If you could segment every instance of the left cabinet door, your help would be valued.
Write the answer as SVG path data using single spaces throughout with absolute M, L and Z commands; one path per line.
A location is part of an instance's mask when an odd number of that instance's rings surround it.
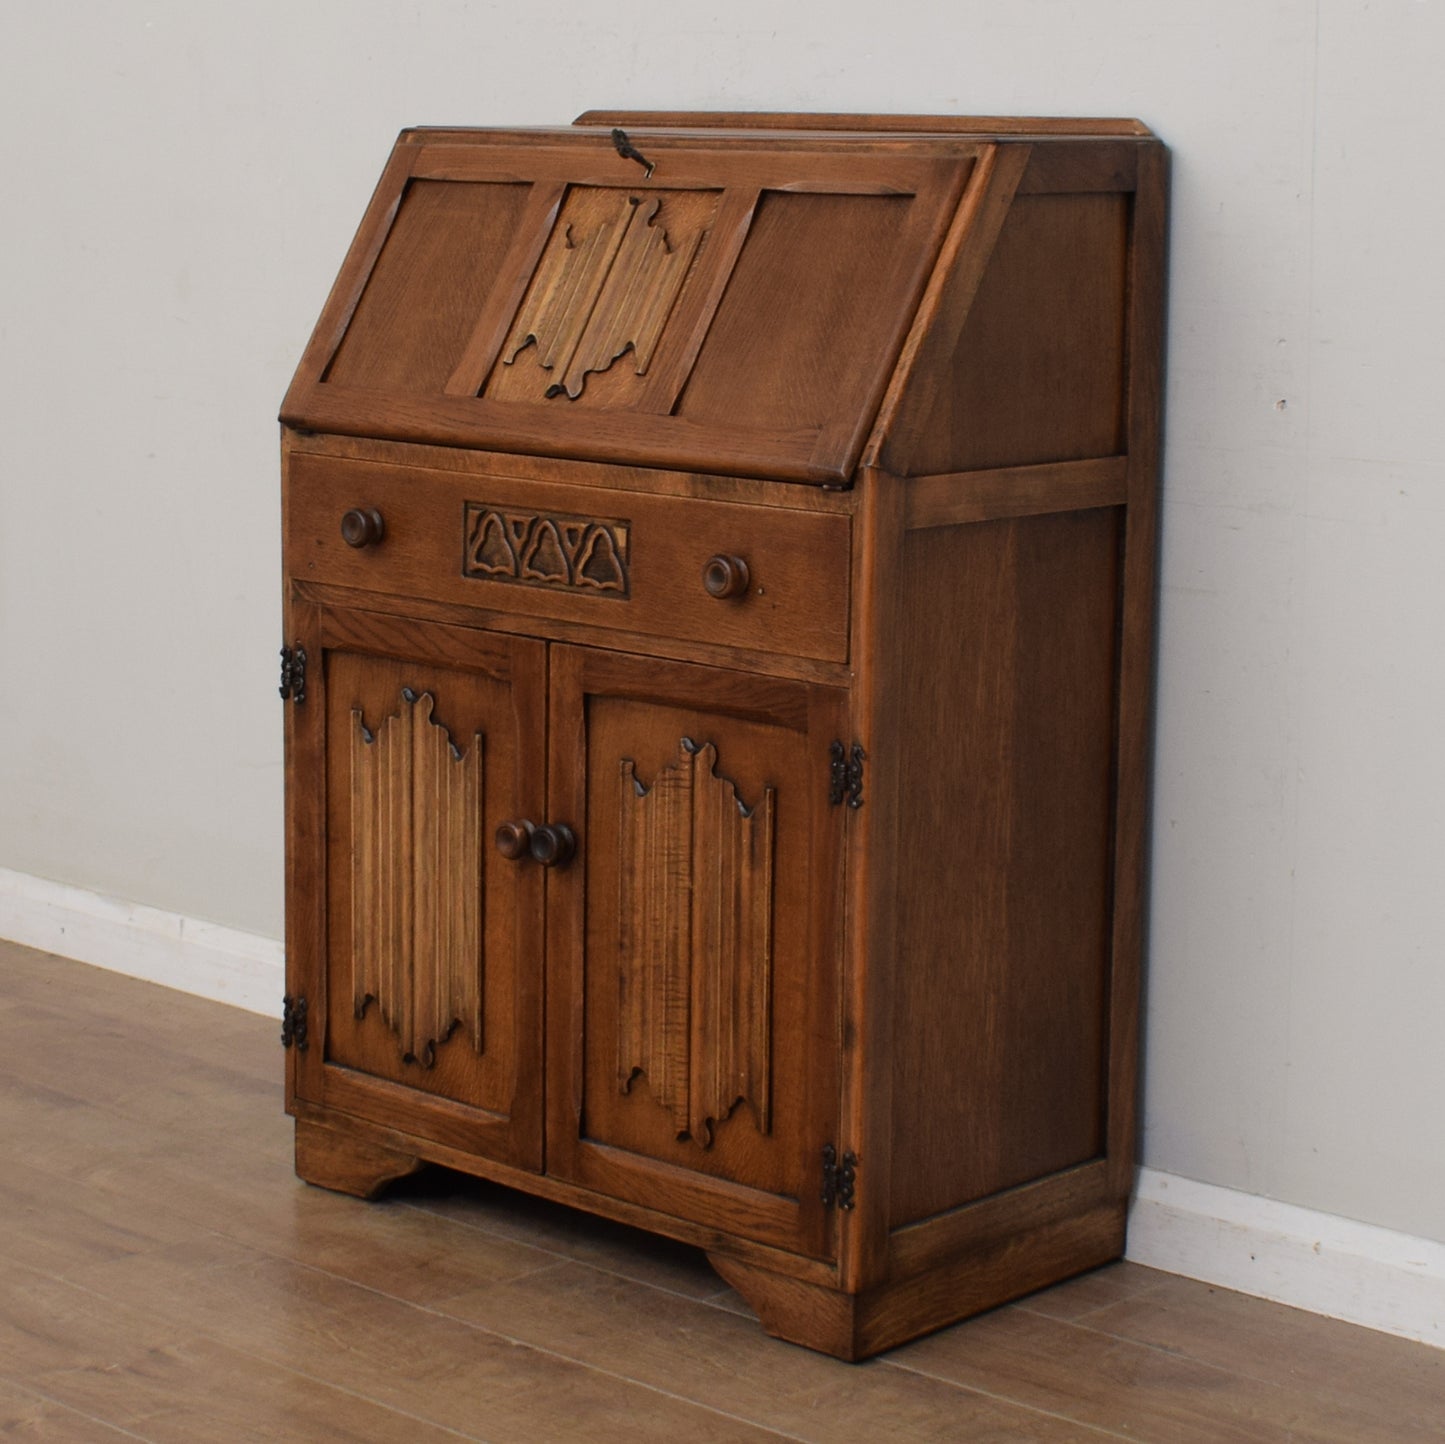
M 293 1047 L 291 1085 L 296 1105 L 365 1119 L 414 1137 L 535 1171 L 542 1167 L 542 871 L 530 858 L 508 859 L 493 844 L 500 824 L 541 818 L 545 781 L 546 648 L 539 641 L 297 601 L 291 606 L 291 641 L 306 650 L 304 701 L 288 701 L 287 991 L 306 998 L 306 1048 Z

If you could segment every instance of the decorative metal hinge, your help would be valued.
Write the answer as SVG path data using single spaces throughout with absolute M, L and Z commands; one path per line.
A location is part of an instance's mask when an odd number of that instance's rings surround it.
M 846 801 L 849 808 L 858 809 L 863 803 L 864 763 L 867 755 L 859 743 L 854 742 L 850 753 L 841 740 L 835 740 L 830 747 L 831 766 L 830 771 L 830 804 L 837 807 Z
M 299 705 L 305 701 L 307 655 L 305 649 L 298 643 L 294 649 L 283 645 L 280 651 L 281 666 L 279 694 L 283 700 L 292 699 Z
M 295 1046 L 298 1052 L 306 1052 L 308 1045 L 308 1006 L 306 998 L 302 996 L 296 998 L 286 995 L 283 999 L 283 1010 L 281 1032 L 281 1042 L 284 1048 Z
M 830 1142 L 822 1148 L 823 1181 L 822 1201 L 826 1208 L 835 1206 L 844 1211 L 851 1211 L 854 1207 L 858 1159 L 852 1151 L 844 1152 L 840 1162 L 835 1146 Z

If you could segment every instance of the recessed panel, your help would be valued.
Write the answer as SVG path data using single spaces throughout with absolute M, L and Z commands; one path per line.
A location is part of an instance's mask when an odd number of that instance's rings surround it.
M 442 393 L 472 334 L 514 236 L 530 188 L 526 185 L 413 180 L 407 189 L 379 257 L 324 380 L 328 382 L 415 393 Z
M 1113 865 L 1113 812 L 1121 508 L 1099 508 L 1071 513 L 920 530 L 908 534 L 903 564 L 914 580 L 905 617 L 899 784 L 912 828 L 949 845 L 911 852 L 899 882 L 894 1028 L 892 1226 L 898 1227 L 1092 1159 L 1104 1151 Z
M 677 410 L 682 419 L 703 424 L 744 425 L 750 428 L 816 429 L 849 412 L 879 367 L 879 349 L 887 340 L 907 302 L 908 271 L 917 263 L 917 255 L 900 255 L 897 238 L 915 200 L 914 196 L 764 192 L 748 237 Z

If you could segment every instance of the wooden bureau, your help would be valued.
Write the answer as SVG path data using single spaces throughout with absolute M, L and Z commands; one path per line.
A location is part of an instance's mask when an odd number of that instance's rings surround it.
M 1120 1255 L 1133 1165 L 1163 297 L 1165 152 L 1137 122 L 591 113 L 555 131 L 411 130 L 400 137 L 282 408 L 287 769 L 287 1095 L 302 1178 L 364 1197 L 431 1161 L 700 1245 L 775 1334 L 852 1360 Z

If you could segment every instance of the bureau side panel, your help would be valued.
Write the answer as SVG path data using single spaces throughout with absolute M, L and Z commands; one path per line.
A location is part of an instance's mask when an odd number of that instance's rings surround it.
M 890 429 L 881 462 L 899 475 L 923 475 L 1059 462 L 1115 455 L 1125 450 L 1126 313 L 1131 195 L 1122 191 L 1014 195 L 974 293 L 969 294 L 972 255 L 966 254 L 946 284 L 937 321 L 923 342 L 912 380 Z
M 1102 508 L 909 531 L 904 548 L 905 600 L 899 661 L 901 816 L 893 1034 L 891 1228 L 897 1228 L 1097 1157 L 1105 1151 L 1122 507 Z

